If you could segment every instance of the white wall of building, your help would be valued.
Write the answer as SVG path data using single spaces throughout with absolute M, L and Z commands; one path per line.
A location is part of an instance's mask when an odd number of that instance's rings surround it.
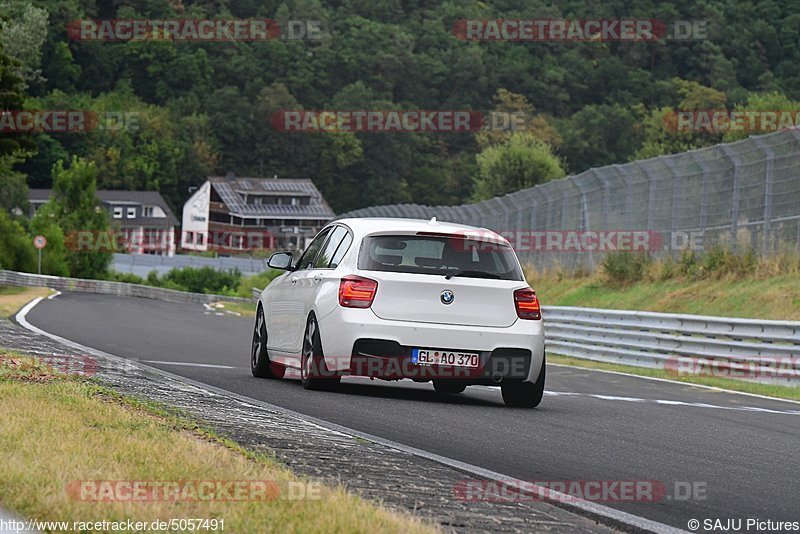
M 207 250 L 208 246 L 209 210 L 211 183 L 207 180 L 189 199 L 185 204 L 183 210 L 182 222 L 181 243 L 182 248 L 190 250 L 203 251 Z

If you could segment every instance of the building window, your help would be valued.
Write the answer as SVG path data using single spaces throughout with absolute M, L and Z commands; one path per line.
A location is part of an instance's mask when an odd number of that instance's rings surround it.
M 118 219 L 122 218 L 123 214 L 123 208 L 119 207 L 114 207 L 113 210 L 113 218 Z
M 154 208 L 151 206 L 146 206 L 144 207 L 143 208 L 143 217 L 150 218 L 154 217 L 153 216 Z
M 202 246 L 203 245 L 205 244 L 205 234 L 201 233 L 198 233 L 197 236 L 197 244 Z
M 298 201 L 299 199 L 295 197 L 292 197 L 291 200 L 291 205 L 294 206 L 298 205 L 299 202 Z
M 194 242 L 194 233 L 192 232 L 188 232 L 187 230 L 186 235 L 186 244 L 193 244 Z
M 128 208 L 127 209 L 127 218 L 132 219 L 136 217 L 136 208 L 134 207 L 130 207 Z

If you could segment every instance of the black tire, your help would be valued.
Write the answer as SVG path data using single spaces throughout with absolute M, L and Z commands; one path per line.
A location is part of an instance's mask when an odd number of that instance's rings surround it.
M 282 378 L 284 369 L 283 367 L 272 362 L 269 357 L 267 347 L 268 336 L 262 307 L 259 305 L 257 311 L 251 348 L 251 356 L 250 361 L 252 374 L 259 378 Z
M 531 408 L 535 408 L 540 404 L 543 397 L 546 373 L 546 364 L 543 358 L 541 371 L 535 383 L 523 382 L 509 382 L 501 384 L 502 396 L 505 404 L 510 407 Z
M 324 359 L 319 328 L 315 317 L 312 313 L 308 319 L 304 335 L 301 359 L 301 383 L 305 389 L 314 390 L 333 390 L 339 385 L 341 378 L 338 374 L 329 371 Z
M 466 384 L 460 382 L 449 380 L 433 380 L 433 387 L 437 393 L 448 394 L 456 394 L 461 393 L 467 388 Z

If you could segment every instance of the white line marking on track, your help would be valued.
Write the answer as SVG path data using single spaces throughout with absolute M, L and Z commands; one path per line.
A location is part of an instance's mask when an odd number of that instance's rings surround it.
M 642 403 L 647 403 L 674 406 L 681 406 L 724 410 L 754 412 L 788 415 L 800 415 L 800 410 L 779 410 L 756 407 L 744 406 L 726 406 L 696 402 L 689 402 L 673 400 L 651 399 L 594 394 L 554 391 L 545 391 L 544 395 L 553 396 L 588 397 L 603 400 Z
M 229 369 L 244 369 L 243 367 L 239 367 L 223 365 L 213 364 L 208 364 L 189 362 L 172 362 L 168 361 L 146 360 L 142 360 L 142 362 L 147 363 L 163 365 L 183 366 L 192 367 L 210 368 Z
M 573 365 L 561 364 L 548 362 L 547 365 L 555 367 L 566 368 L 624 376 L 629 377 L 634 377 L 646 380 L 669 383 L 688 387 L 699 388 L 720 392 L 764 399 L 781 402 L 800 404 L 800 401 L 793 400 L 727 389 L 718 387 L 679 381 L 662 378 L 645 376 L 636 374 L 602 369 L 590 368 Z

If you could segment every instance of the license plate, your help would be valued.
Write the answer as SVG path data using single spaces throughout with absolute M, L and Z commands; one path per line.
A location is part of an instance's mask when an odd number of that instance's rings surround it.
M 476 353 L 469 353 L 454 351 L 414 348 L 412 351 L 412 362 L 419 365 L 443 365 L 473 368 L 479 367 L 480 361 L 480 355 Z

